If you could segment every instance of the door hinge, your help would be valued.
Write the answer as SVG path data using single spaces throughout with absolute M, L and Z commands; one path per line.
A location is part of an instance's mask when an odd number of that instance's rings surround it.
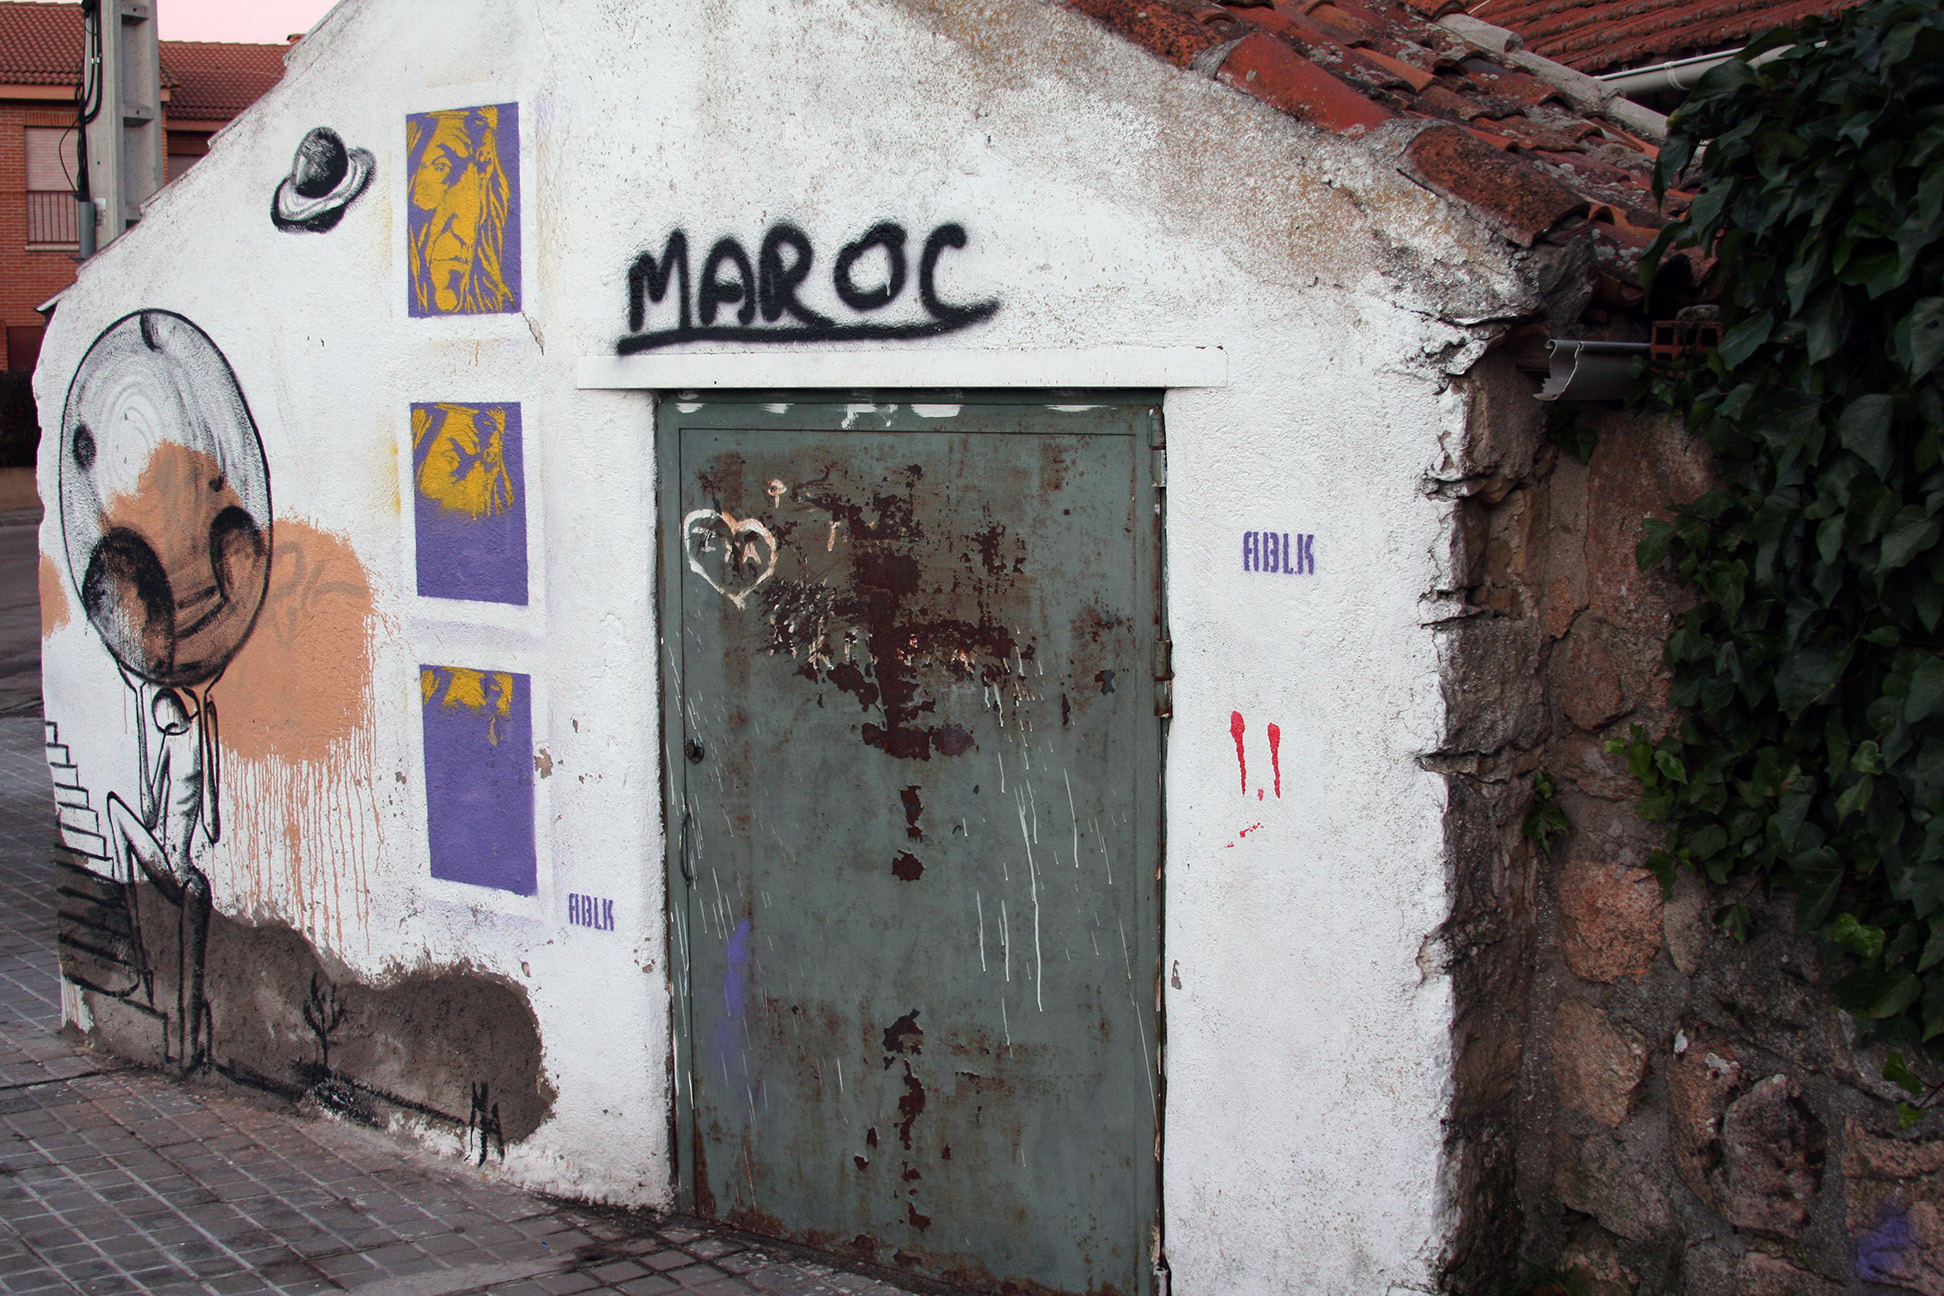
M 1153 668 L 1152 672 L 1155 683 L 1155 717 L 1160 718 L 1172 718 L 1172 640 L 1157 639 L 1154 645 Z
M 1155 446 L 1151 448 L 1152 461 L 1151 465 L 1153 486 L 1159 489 L 1165 489 L 1167 482 L 1167 471 L 1166 450 L 1165 446 Z

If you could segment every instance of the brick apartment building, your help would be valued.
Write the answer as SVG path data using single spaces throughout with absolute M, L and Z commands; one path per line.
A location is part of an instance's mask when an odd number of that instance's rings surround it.
M 8 372 L 30 373 L 38 355 L 44 322 L 36 307 L 74 281 L 77 221 L 71 183 L 75 165 L 75 88 L 81 60 L 83 27 L 79 5 L 50 3 L 0 3 L 0 326 L 4 326 L 4 362 Z M 167 176 L 172 180 L 207 152 L 210 136 L 280 80 L 288 46 L 164 41 L 161 45 L 163 99 L 168 152 Z

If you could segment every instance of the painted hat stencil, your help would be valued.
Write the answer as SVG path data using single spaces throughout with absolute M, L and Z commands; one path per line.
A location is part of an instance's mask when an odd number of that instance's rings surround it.
M 367 149 L 355 148 L 347 150 L 338 133 L 326 127 L 316 127 L 307 133 L 296 150 L 290 174 L 276 188 L 271 213 L 274 225 L 288 232 L 325 232 L 335 227 L 346 208 L 366 190 L 372 174 L 375 159 Z

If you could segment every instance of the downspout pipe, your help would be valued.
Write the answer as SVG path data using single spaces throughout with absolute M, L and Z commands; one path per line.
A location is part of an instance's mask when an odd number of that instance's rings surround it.
M 1551 339 L 1550 344 L 1550 374 L 1536 396 L 1539 401 L 1596 402 L 1615 402 L 1625 398 L 1631 378 L 1634 361 L 1651 353 L 1650 344 L 1578 339 Z

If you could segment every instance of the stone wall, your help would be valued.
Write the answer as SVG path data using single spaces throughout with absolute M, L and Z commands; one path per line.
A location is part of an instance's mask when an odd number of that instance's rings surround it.
M 1496 353 L 1466 379 L 1474 436 L 1469 458 L 1434 488 L 1462 498 L 1455 618 L 1444 625 L 1451 724 L 1445 749 L 1430 760 L 1450 777 L 1455 906 L 1442 949 L 1461 997 L 1455 1037 L 1458 1085 L 1448 1130 L 1462 1224 L 1447 1269 L 1454 1290 L 1489 1291 L 1518 1254 L 1572 1275 L 1590 1296 L 1792 1296 L 1892 1288 L 1944 1296 L 1944 1116 L 1901 1130 L 1880 1047 L 1858 1048 L 1854 1023 L 1834 1007 L 1827 986 L 1840 972 L 1812 940 L 1795 937 L 1791 898 L 1742 884 L 1725 893 L 1685 874 L 1668 898 L 1643 865 L 1661 830 L 1632 812 L 1638 787 L 1604 743 L 1639 724 L 1658 736 L 1677 724 L 1660 649 L 1683 596 L 1668 572 L 1640 573 L 1633 558 L 1641 520 L 1708 489 L 1708 456 L 1674 418 L 1582 411 L 1600 440 L 1586 465 L 1552 447 L 1529 379 Z M 1520 831 L 1538 770 L 1552 774 L 1570 829 L 1543 855 Z M 1738 899 L 1753 917 L 1741 944 L 1716 929 L 1714 913 Z

